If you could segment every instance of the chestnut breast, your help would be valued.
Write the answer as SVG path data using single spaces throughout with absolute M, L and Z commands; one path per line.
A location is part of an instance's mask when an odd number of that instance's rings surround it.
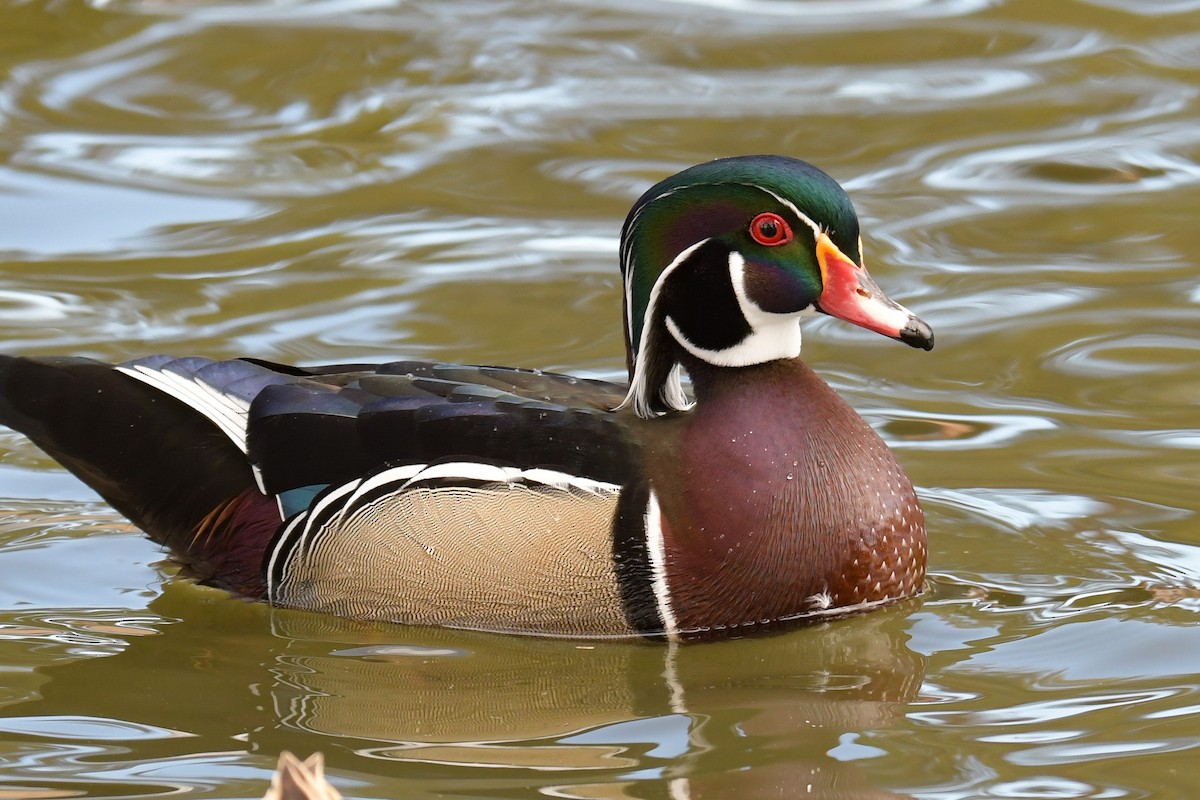
M 926 539 L 923 515 L 911 483 L 884 442 L 857 413 L 805 364 L 797 359 L 738 369 L 696 383 L 698 406 L 671 431 L 672 446 L 652 449 L 647 470 L 661 509 L 665 580 L 674 616 L 681 630 L 739 626 L 904 598 L 919 592 L 925 575 Z

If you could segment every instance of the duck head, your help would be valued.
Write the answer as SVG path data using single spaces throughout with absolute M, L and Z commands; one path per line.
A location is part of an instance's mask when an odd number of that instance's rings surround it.
M 687 363 L 737 368 L 800 355 L 800 318 L 821 312 L 925 350 L 933 348 L 931 327 L 882 292 L 863 267 L 858 219 L 846 193 L 831 177 L 806 162 L 786 157 L 761 155 L 722 159 L 691 167 L 653 186 L 635 203 L 624 224 L 620 254 L 624 286 L 624 315 L 630 390 L 623 404 L 644 418 L 690 407 L 681 387 L 680 372 Z

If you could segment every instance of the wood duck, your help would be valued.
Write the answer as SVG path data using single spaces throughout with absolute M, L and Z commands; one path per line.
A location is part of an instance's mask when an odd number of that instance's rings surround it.
M 830 176 L 801 160 L 748 155 L 696 165 L 658 183 L 638 199 L 624 223 L 620 248 L 628 386 L 526 369 L 421 362 L 294 367 L 253 359 L 224 361 L 151 355 L 114 366 L 84 359 L 0 357 L 0 422 L 24 433 L 173 554 L 202 582 L 275 604 L 356 618 L 496 631 L 585 637 L 701 635 L 865 610 L 917 594 L 925 575 L 926 535 L 922 510 L 908 478 L 878 434 L 800 359 L 800 318 L 823 312 L 927 351 L 934 345 L 930 327 L 882 293 L 862 266 L 859 223 L 846 193 Z M 690 378 L 693 400 L 684 392 L 682 372 Z

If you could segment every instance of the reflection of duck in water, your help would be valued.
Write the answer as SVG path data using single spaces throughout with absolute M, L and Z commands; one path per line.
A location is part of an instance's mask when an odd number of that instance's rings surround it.
M 521 739 L 546 739 L 643 715 L 704 714 L 717 709 L 746 711 L 758 707 L 755 718 L 794 717 L 790 699 L 804 706 L 803 717 L 819 729 L 826 722 L 847 722 L 858 728 L 873 727 L 891 718 L 890 706 L 910 700 L 920 686 L 924 662 L 907 647 L 894 615 L 874 616 L 766 638 L 758 637 L 663 648 L 634 640 L 584 643 L 569 640 L 516 638 L 434 629 L 363 628 L 336 618 L 278 610 L 270 612 L 275 636 L 288 643 L 286 655 L 271 666 L 275 718 L 286 728 L 366 740 L 437 743 L 499 740 L 519 726 Z M 389 702 L 379 703 L 381 690 Z
M 112 367 L 85 360 L 7 358 L 0 362 L 0 420 L 26 433 L 178 557 L 204 582 L 283 605 L 363 618 L 488 630 L 592 636 L 720 631 L 870 608 L 918 593 L 925 574 L 925 523 L 911 484 L 880 437 L 800 360 L 799 318 L 820 311 L 928 350 L 934 342 L 928 326 L 883 295 L 861 266 L 858 220 L 845 193 L 831 178 L 803 161 L 756 155 L 710 162 L 664 180 L 637 200 L 624 226 L 621 246 L 629 386 L 521 370 L 408 362 L 301 369 L 255 362 L 151 357 Z M 683 396 L 681 369 L 691 377 L 695 403 Z
M 796 786 L 815 785 L 812 796 L 838 800 L 888 797 L 867 788 L 872 773 L 895 769 L 895 748 L 907 753 L 903 717 L 922 685 L 924 657 L 908 648 L 908 614 L 887 611 L 771 636 L 680 645 L 659 645 L 634 639 L 591 643 L 359 622 L 230 600 L 212 591 L 174 580 L 138 617 L 159 620 L 103 649 L 110 654 L 42 666 L 31 699 L 5 707 L 7 717 L 112 720 L 113 741 L 97 737 L 85 762 L 74 764 L 69 750 L 38 777 L 38 787 L 72 788 L 53 776 L 114 775 L 129 795 L 211 790 L 215 781 L 242 796 L 262 796 L 266 770 L 281 751 L 325 753 L 330 780 L 347 796 L 497 795 L 536 786 L 581 796 L 665 797 L 656 784 L 670 782 L 676 797 L 794 796 Z
M 812 783 L 815 797 L 869 799 L 896 796 L 867 786 L 853 753 L 871 751 L 870 732 L 894 725 L 918 692 L 924 675 L 923 659 L 909 648 L 898 616 L 884 613 L 781 635 L 658 648 L 637 642 L 604 642 L 588 645 L 553 639 L 519 639 L 417 628 L 401 642 L 360 635 L 357 644 L 346 640 L 346 622 L 281 610 L 272 614 L 277 633 L 293 642 L 275 669 L 272 696 L 280 726 L 270 738 L 255 737 L 256 745 L 301 748 L 320 736 L 337 745 L 323 745 L 335 769 L 363 769 L 346 752 L 478 778 L 482 766 L 498 777 L 536 773 L 562 787 L 619 782 L 670 781 L 674 797 L 788 796 Z

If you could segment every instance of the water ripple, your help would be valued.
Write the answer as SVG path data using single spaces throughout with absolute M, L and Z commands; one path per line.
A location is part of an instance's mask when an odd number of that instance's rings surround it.
M 15 735 L 71 740 L 108 741 L 113 742 L 184 737 L 192 734 L 123 720 L 62 715 L 58 716 L 21 716 L 0 718 L 0 731 Z
M 1118 380 L 1131 377 L 1174 372 L 1191 373 L 1200 352 L 1200 343 L 1194 337 L 1168 333 L 1148 333 L 1137 334 L 1120 333 L 1081 338 L 1048 353 L 1045 358 L 1048 366 L 1064 374 Z
M 803 2 L 778 2 L 774 0 L 672 0 L 673 3 L 711 8 L 743 14 L 752 14 L 772 18 L 784 16 L 802 16 L 806 23 L 836 22 L 842 25 L 870 25 L 870 18 L 875 15 L 885 15 L 892 25 L 897 18 L 945 17 L 971 14 L 995 4 L 997 0 L 860 0 L 849 10 L 845 3 L 838 0 L 807 0 Z
M 1054 142 L 1025 143 L 988 149 L 965 155 L 953 162 L 929 172 L 925 180 L 933 187 L 981 192 L 1010 192 L 1039 196 L 1038 203 L 1052 202 L 1053 198 L 1107 193 L 1125 195 L 1132 191 L 1161 191 L 1200 182 L 1200 166 L 1188 155 L 1169 152 L 1172 147 L 1194 147 L 1194 138 L 1174 128 L 1142 131 L 1135 139 L 1129 132 L 1097 137 L 1086 137 Z M 1189 100 L 1191 96 L 1179 99 L 1175 110 Z
M 7 289 L 0 289 L 0 322 L 41 323 L 66 320 L 79 313 L 85 307 L 80 297 L 65 293 Z
M 1086 0 L 1086 3 L 1104 8 L 1117 9 L 1130 14 L 1157 17 L 1185 14 L 1200 10 L 1200 3 L 1195 0 Z
M 1066 495 L 1031 489 L 1002 489 L 981 487 L 967 490 L 961 489 L 927 488 L 922 490 L 923 497 L 934 503 L 956 508 L 987 517 L 990 523 L 1015 531 L 1053 528 L 1073 528 L 1078 520 L 1098 516 L 1109 510 L 1110 506 L 1091 497 Z

